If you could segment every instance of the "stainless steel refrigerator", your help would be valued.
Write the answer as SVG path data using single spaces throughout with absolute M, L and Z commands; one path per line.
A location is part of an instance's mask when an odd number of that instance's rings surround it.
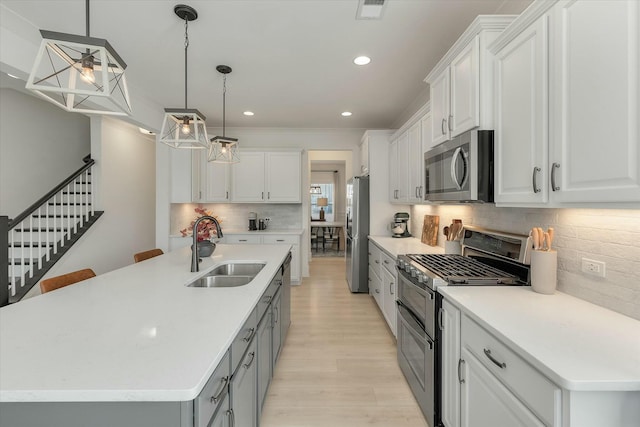
M 363 176 L 353 178 L 348 181 L 346 192 L 347 197 L 346 218 L 346 278 L 351 292 L 368 292 L 368 244 L 369 222 L 369 177 Z

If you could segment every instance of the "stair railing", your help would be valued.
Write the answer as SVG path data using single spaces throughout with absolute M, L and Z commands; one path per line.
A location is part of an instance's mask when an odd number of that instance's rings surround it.
M 72 243 L 72 236 L 93 217 L 95 204 L 91 173 L 95 161 L 88 156 L 83 159 L 86 164 L 75 172 L 8 223 L 8 280 L 9 300 L 18 299 L 31 289 L 25 287 L 36 271 L 40 270 L 61 252 L 66 252 L 65 245 Z M 7 303 L 0 301 L 0 306 Z

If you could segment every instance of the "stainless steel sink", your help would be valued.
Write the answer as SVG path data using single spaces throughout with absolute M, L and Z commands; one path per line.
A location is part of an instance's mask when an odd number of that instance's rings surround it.
M 219 287 L 233 287 L 242 286 L 247 284 L 253 280 L 254 276 L 244 276 L 237 275 L 233 276 L 205 276 L 193 282 L 188 285 L 190 287 L 204 287 L 208 288 Z
M 206 275 L 209 276 L 252 276 L 254 277 L 261 271 L 265 264 L 263 263 L 229 263 L 218 266 Z
M 204 276 L 187 285 L 189 287 L 204 287 L 208 288 L 219 287 L 232 287 L 243 286 L 251 282 L 254 278 L 262 269 L 266 265 L 263 263 L 228 263 L 219 266 Z

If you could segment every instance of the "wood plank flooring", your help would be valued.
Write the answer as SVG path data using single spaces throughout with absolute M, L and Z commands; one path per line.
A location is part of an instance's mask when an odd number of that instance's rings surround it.
M 261 427 L 428 427 L 397 363 L 396 356 L 396 342 L 372 297 L 365 294 L 353 294 L 348 291 L 345 275 L 345 262 L 343 258 L 314 258 L 310 265 L 310 277 L 304 279 L 301 285 L 292 287 L 292 323 L 268 393 L 261 419 Z

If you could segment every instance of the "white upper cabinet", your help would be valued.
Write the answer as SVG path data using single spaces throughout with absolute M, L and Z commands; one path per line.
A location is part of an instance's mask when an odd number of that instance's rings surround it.
M 390 142 L 388 155 L 389 171 L 389 201 L 392 203 L 399 203 L 398 196 L 399 191 L 398 186 L 398 143 L 399 139 L 396 139 Z
M 369 175 L 369 137 L 366 133 L 361 140 L 360 151 L 360 175 Z
M 640 202 L 639 94 L 640 90 L 640 27 L 640 4 L 637 0 L 619 1 L 584 1 L 561 1 L 553 8 L 551 86 L 552 90 L 551 103 L 552 148 L 550 157 L 553 200 L 560 202 Z
M 484 129 L 493 129 L 492 97 L 493 93 L 493 60 L 486 47 L 513 21 L 514 16 L 497 15 L 495 16 L 478 16 L 424 80 L 430 85 L 431 110 L 433 122 L 431 134 L 431 144 L 435 146 L 476 127 Z
M 231 164 L 210 162 L 205 160 L 202 186 L 203 190 L 202 202 L 230 202 Z
M 637 204 L 640 200 L 640 151 L 638 147 L 640 132 L 638 101 L 640 97 L 640 37 L 640 3 L 636 0 L 604 1 L 575 0 L 552 2 L 535 2 L 490 47 L 496 57 L 495 137 L 496 147 L 496 204 L 504 206 L 598 206 L 602 203 Z
M 405 132 L 390 144 L 389 151 L 389 187 L 390 193 L 389 195 L 391 203 L 400 203 L 405 204 L 408 202 L 409 190 L 409 183 L 408 156 L 408 132 Z
M 201 174 L 201 161 L 202 157 L 206 157 L 206 150 L 185 150 L 171 149 L 170 154 L 171 184 L 171 188 L 170 203 L 188 203 L 201 201 L 202 194 L 200 182 Z
M 423 188 L 422 180 L 424 165 L 424 155 L 422 146 L 421 121 L 417 121 L 407 132 L 407 136 L 408 152 L 407 156 L 408 166 L 408 183 L 407 196 L 408 202 L 412 204 L 422 202 Z
M 548 108 L 547 101 L 548 85 L 546 68 L 548 53 L 547 39 L 548 25 L 547 16 L 542 16 L 532 25 L 515 38 L 496 54 L 496 63 L 495 104 L 496 108 L 495 129 L 495 203 L 524 202 L 535 203 L 546 202 L 548 198 L 548 183 L 547 153 L 548 131 L 547 122 Z
M 301 152 L 240 152 L 240 162 L 232 166 L 232 201 L 237 202 L 293 203 L 301 203 Z

